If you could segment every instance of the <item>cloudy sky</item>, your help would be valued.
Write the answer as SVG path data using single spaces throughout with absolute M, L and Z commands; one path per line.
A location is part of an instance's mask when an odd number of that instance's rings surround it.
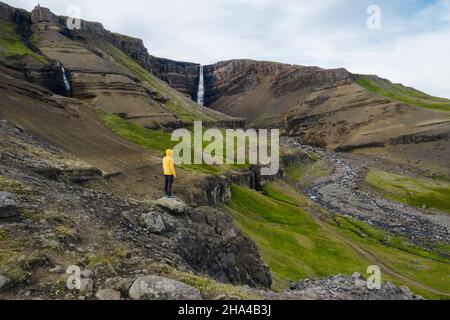
M 2 0 L 13 6 L 30 10 L 40 1 L 41 5 L 51 8 L 57 14 L 66 15 L 68 6 L 75 5 L 80 6 L 82 19 L 102 22 L 107 29 L 143 39 L 151 54 L 172 59 L 208 64 L 232 58 L 246 58 L 275 61 L 304 65 L 315 65 L 328 68 L 344 67 L 353 72 L 375 74 L 419 89 L 431 94 L 450 98 L 450 0 L 271 0 L 103 0 L 92 1 L 88 0 Z M 371 29 L 366 26 L 371 15 L 367 12 L 370 5 L 377 5 L 381 11 L 381 29 Z

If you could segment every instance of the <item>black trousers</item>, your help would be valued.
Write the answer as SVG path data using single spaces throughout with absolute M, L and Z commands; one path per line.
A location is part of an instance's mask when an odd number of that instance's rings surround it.
M 172 187 L 174 180 L 174 176 L 172 175 L 165 175 L 165 195 L 168 196 L 172 196 Z

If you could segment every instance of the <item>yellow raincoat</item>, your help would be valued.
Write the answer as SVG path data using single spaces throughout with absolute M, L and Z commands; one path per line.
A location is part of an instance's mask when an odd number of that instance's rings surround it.
M 174 164 L 173 155 L 173 151 L 169 149 L 167 150 L 166 151 L 166 157 L 163 158 L 163 163 L 164 175 L 177 177 L 176 176 L 176 172 Z

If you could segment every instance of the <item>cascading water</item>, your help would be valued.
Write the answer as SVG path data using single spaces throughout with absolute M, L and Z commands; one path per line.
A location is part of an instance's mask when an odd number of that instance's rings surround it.
M 253 170 L 251 171 L 252 177 L 252 178 L 250 182 L 251 185 L 250 188 L 256 190 L 256 177 L 254 172 Z
M 68 96 L 70 96 L 71 92 L 71 87 L 67 77 L 66 72 L 64 66 L 61 65 L 61 70 L 63 78 L 63 80 L 65 87 L 67 95 Z
M 204 97 L 205 93 L 204 82 L 204 73 L 203 66 L 200 66 L 200 74 L 198 91 L 197 96 L 197 102 L 198 104 L 203 106 L 204 104 Z

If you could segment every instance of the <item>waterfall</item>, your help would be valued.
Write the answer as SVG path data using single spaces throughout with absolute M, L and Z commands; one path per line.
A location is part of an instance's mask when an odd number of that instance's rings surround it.
M 197 102 L 198 104 L 203 106 L 204 104 L 204 97 L 205 93 L 204 82 L 204 72 L 203 67 L 204 66 L 200 65 L 200 69 L 199 73 L 200 73 L 198 90 L 197 97 Z
M 252 167 L 251 174 L 252 174 L 252 178 L 250 182 L 251 186 L 250 184 L 250 188 L 256 190 L 256 178 L 255 174 L 253 170 L 253 169 Z
M 65 87 L 67 95 L 68 96 L 70 96 L 71 92 L 71 87 L 67 77 L 66 72 L 64 66 L 61 65 L 61 70 L 63 78 L 63 80 Z

